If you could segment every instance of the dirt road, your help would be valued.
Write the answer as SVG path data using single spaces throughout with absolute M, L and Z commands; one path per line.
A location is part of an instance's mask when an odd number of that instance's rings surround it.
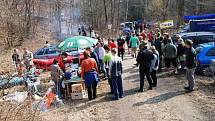
M 57 109 L 53 109 L 48 112 L 41 114 L 43 120 L 58 121 L 215 121 L 215 98 L 214 100 L 215 92 L 214 88 L 215 82 L 211 79 L 207 79 L 200 77 L 197 78 L 197 88 L 195 92 L 189 93 L 185 93 L 183 87 L 185 86 L 186 82 L 184 75 L 170 76 L 164 73 L 158 74 L 158 87 L 153 90 L 147 91 L 148 85 L 146 81 L 145 86 L 145 91 L 142 93 L 138 93 L 134 92 L 139 88 L 139 81 L 138 68 L 132 65 L 136 62 L 128 56 L 124 62 L 124 73 L 123 78 L 124 94 L 124 98 L 117 101 L 111 101 L 111 95 L 107 94 L 109 88 L 106 82 L 101 82 L 99 88 L 99 92 L 98 99 L 88 102 L 87 100 L 75 101 L 70 101 L 66 103 L 63 107 Z

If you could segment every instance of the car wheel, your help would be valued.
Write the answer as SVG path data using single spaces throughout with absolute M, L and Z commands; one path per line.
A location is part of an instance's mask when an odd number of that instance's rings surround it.
M 211 71 L 209 67 L 205 67 L 203 70 L 203 75 L 206 76 L 213 76 L 214 75 Z

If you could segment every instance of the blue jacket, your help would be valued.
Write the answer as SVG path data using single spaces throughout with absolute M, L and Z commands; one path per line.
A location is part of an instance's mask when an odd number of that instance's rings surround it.
M 89 71 L 91 72 L 86 72 L 84 76 L 85 84 L 87 87 L 91 86 L 95 81 L 98 82 L 99 81 L 99 77 L 96 71 Z

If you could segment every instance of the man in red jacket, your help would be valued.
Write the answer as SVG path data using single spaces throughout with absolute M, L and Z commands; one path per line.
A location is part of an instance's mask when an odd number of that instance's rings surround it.
M 65 52 L 63 52 L 58 58 L 58 63 L 63 72 L 67 71 L 65 70 L 65 66 L 68 54 Z

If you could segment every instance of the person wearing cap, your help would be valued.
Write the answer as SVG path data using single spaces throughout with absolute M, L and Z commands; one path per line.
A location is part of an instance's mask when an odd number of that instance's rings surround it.
M 187 48 L 185 52 L 186 58 L 185 65 L 186 63 L 186 77 L 188 81 L 188 86 L 184 88 L 189 92 L 190 92 L 194 90 L 195 83 L 195 79 L 194 75 L 196 66 L 196 53 L 194 47 L 193 49 L 193 44 L 192 40 L 186 40 L 185 43 L 185 47 Z
M 140 90 L 139 88 L 138 92 L 142 92 L 144 91 L 143 86 L 144 88 L 144 81 L 146 75 L 149 85 L 149 90 L 152 90 L 153 85 L 152 84 L 152 80 L 150 74 L 151 61 L 153 60 L 153 54 L 148 48 L 147 50 L 148 44 L 145 42 L 144 41 L 141 45 L 141 49 L 142 48 L 138 54 L 136 61 L 137 61 L 137 66 L 139 66 L 140 82 Z
M 97 88 L 97 84 L 99 80 L 98 71 L 97 63 L 96 63 L 95 59 L 91 58 L 90 57 L 90 52 L 88 51 L 84 51 L 84 59 L 81 64 L 81 77 L 85 80 L 85 84 L 87 88 L 88 94 L 88 99 L 91 100 L 96 98 Z
M 123 92 L 122 77 L 123 70 L 122 67 L 122 60 L 121 58 L 117 56 L 117 51 L 116 49 L 112 49 L 111 51 L 112 55 L 112 59 L 109 64 L 109 75 L 112 80 L 113 89 L 115 97 L 114 95 L 113 100 L 118 100 L 118 99 L 123 97 Z
M 137 55 L 137 48 L 139 44 L 139 40 L 135 33 L 133 33 L 131 38 L 130 39 L 130 43 L 132 50 L 132 54 L 131 52 L 133 58 L 134 56 L 136 59 Z

